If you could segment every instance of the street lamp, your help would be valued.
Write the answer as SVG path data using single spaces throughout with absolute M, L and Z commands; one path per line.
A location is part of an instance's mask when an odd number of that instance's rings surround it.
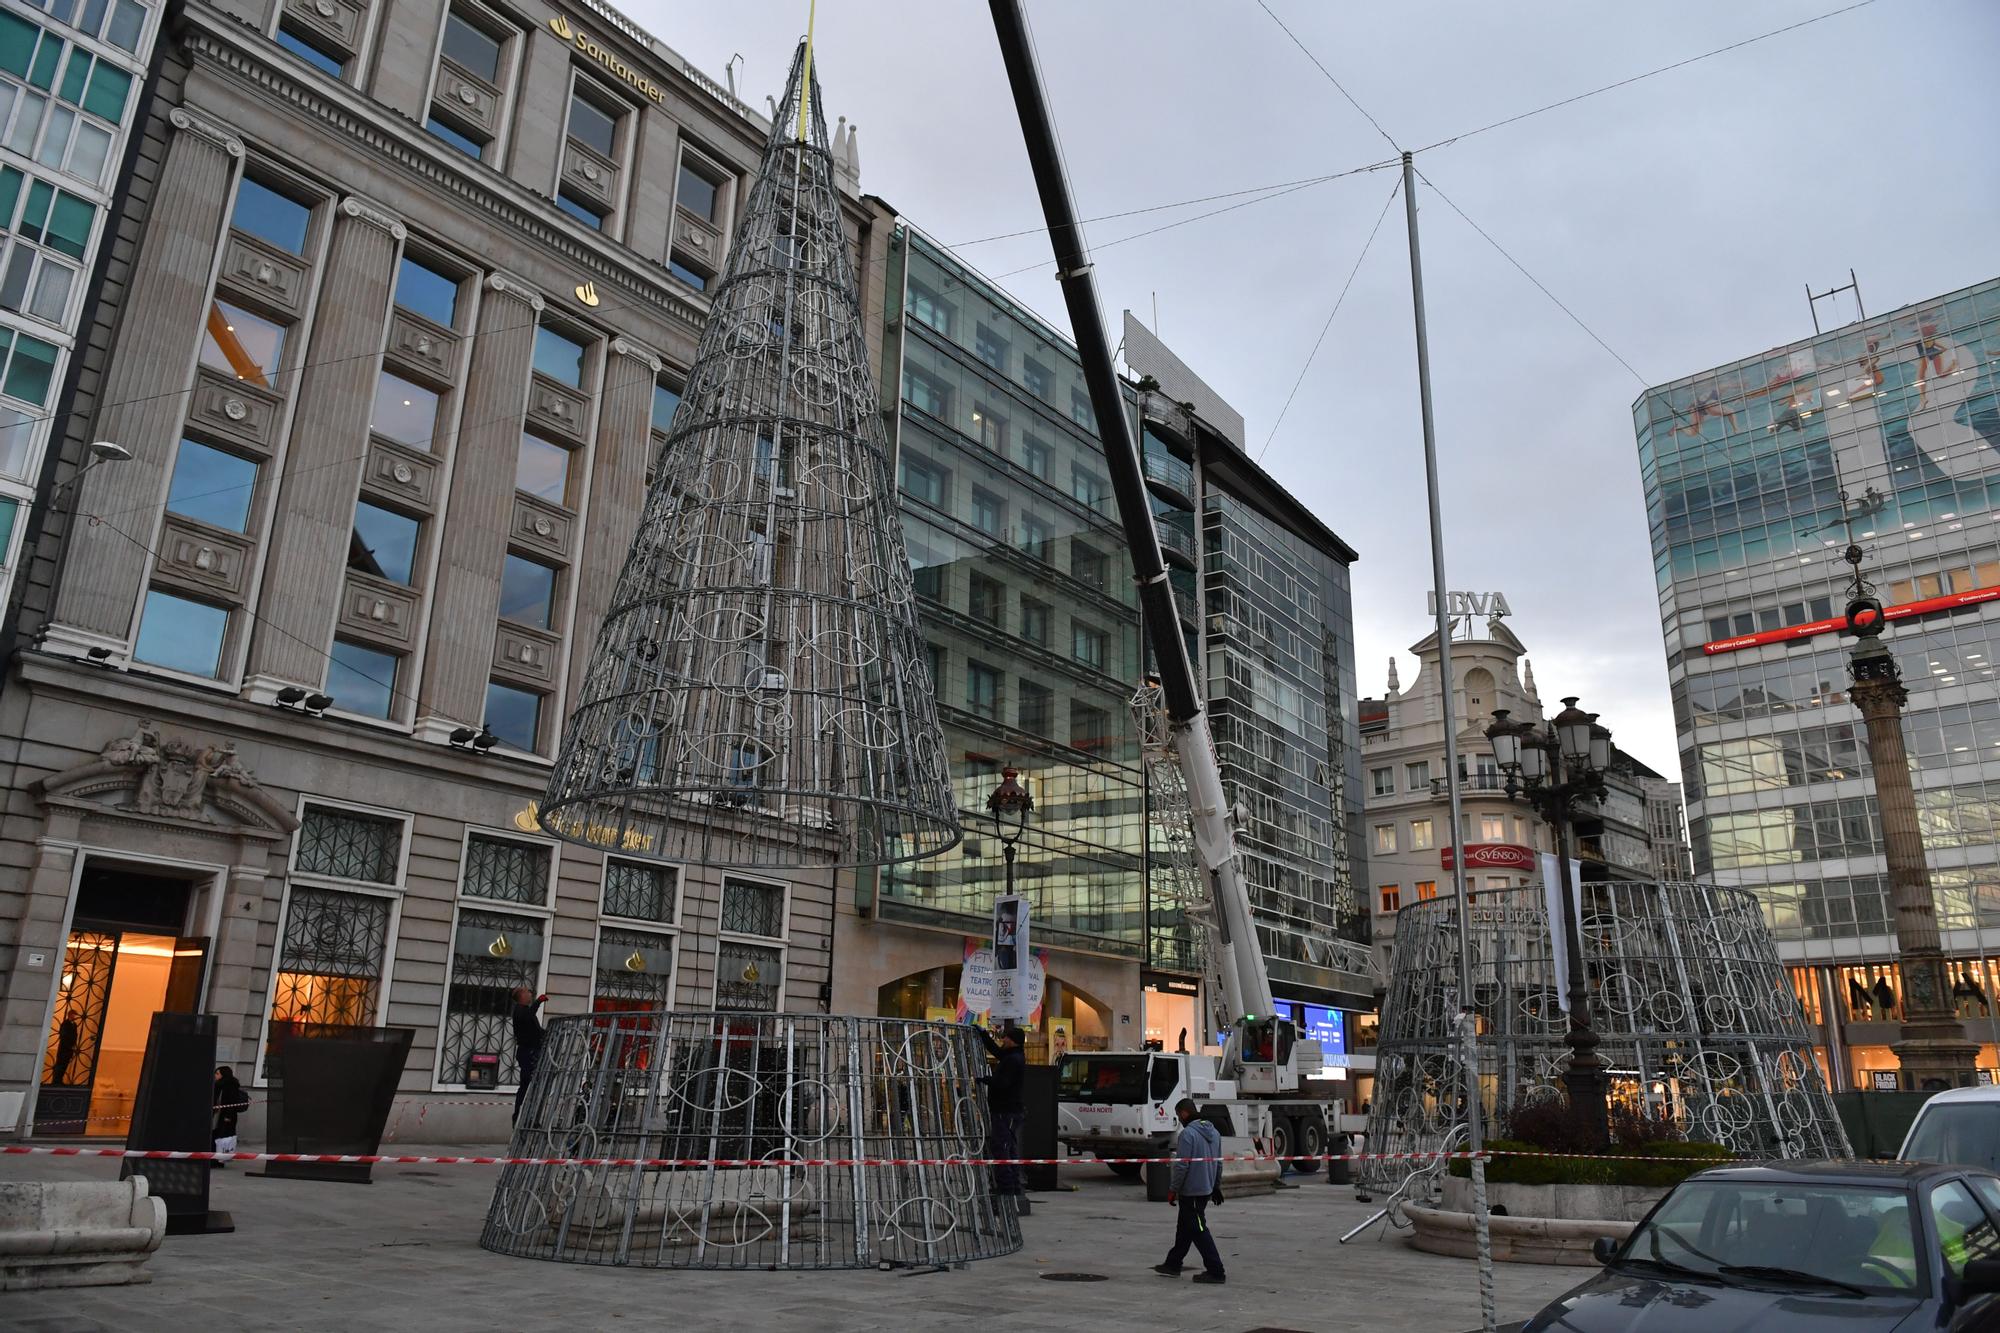
M 1562 1076 L 1572 1113 L 1590 1144 L 1601 1146 L 1609 1142 L 1608 1084 L 1605 1061 L 1596 1053 L 1600 1041 L 1592 1026 L 1573 884 L 1569 872 L 1572 818 L 1578 805 L 1599 803 L 1606 793 L 1605 776 L 1611 761 L 1611 731 L 1597 723 L 1598 714 L 1581 711 L 1576 697 L 1567 697 L 1562 712 L 1539 729 L 1533 723 L 1509 721 L 1509 710 L 1496 710 L 1486 733 L 1506 780 L 1505 791 L 1510 800 L 1522 794 L 1554 831 L 1563 935 L 1569 963 L 1566 994 L 1570 1023 L 1564 1040 L 1571 1050 Z
M 1005 892 L 1011 896 L 1014 892 L 1014 870 L 1017 843 L 1025 830 L 1027 816 L 1034 810 L 1032 795 L 1018 780 L 1018 771 L 1010 766 L 1002 769 L 1002 782 L 989 796 L 987 808 L 994 818 L 1002 846 L 1005 866 Z

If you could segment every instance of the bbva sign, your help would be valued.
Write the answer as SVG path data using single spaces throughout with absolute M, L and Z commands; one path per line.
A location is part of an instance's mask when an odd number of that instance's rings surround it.
M 1446 594 L 1447 614 L 1454 617 L 1485 616 L 1497 618 L 1511 616 L 1511 610 L 1503 592 L 1493 591 L 1484 593 L 1453 591 Z M 1427 613 L 1432 616 L 1437 615 L 1437 594 L 1432 592 L 1427 595 Z

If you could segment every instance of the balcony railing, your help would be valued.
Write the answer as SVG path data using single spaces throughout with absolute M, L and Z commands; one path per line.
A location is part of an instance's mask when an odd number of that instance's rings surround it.
M 1190 568 L 1196 567 L 1197 555 L 1195 540 L 1191 532 L 1177 524 L 1163 521 L 1156 521 L 1156 528 L 1164 555 L 1170 561 L 1176 561 Z
M 1155 491 L 1170 502 L 1186 507 L 1192 504 L 1194 489 L 1193 469 L 1190 464 L 1155 448 L 1149 448 L 1142 454 L 1144 475 Z
M 1458 785 L 1461 792 L 1489 792 L 1505 795 L 1506 779 L 1502 773 L 1481 771 L 1460 776 Z M 1445 780 L 1441 778 L 1432 778 L 1431 783 L 1433 797 L 1439 797 L 1448 794 Z

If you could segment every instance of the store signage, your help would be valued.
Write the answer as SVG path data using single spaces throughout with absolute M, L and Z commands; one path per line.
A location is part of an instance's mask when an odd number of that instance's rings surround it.
M 609 825 L 589 824 L 577 819 L 564 820 L 558 815 L 546 823 L 542 820 L 537 802 L 531 801 L 513 817 L 514 826 L 527 833 L 553 833 L 574 838 L 606 849 L 647 852 L 652 851 L 656 841 L 656 836 L 627 829 L 622 832 Z
M 1535 852 L 1527 847 L 1514 844 L 1465 844 L 1466 869 L 1507 869 L 1530 871 L 1536 869 Z M 1454 868 L 1454 849 L 1448 844 L 1440 850 L 1441 867 L 1448 871 Z
M 1703 654 L 1711 656 L 1776 643 L 1792 642 L 1848 628 L 1846 617 L 1842 616 L 1709 642 L 1702 646 Z M 1886 608 L 1883 613 L 1885 620 L 1895 621 L 1955 610 L 2000 599 L 2000 585 L 1929 598 Z
M 645 95 L 655 104 L 664 104 L 664 92 L 641 73 L 623 62 L 618 56 L 602 47 L 597 42 L 559 13 L 549 20 L 548 26 L 560 38 L 573 44 L 576 50 L 593 60 L 623 82 Z
M 1344 1057 L 1346 1052 L 1345 1035 L 1345 1015 L 1341 1010 L 1306 1003 L 1303 1007 L 1303 1036 L 1320 1041 L 1323 1057 L 1330 1062 L 1335 1057 Z
M 1871 1081 L 1872 1089 L 1876 1091 L 1896 1091 L 1899 1087 L 1899 1071 L 1885 1071 L 1879 1070 L 1871 1072 Z
M 1483 593 L 1452 591 L 1446 593 L 1446 613 L 1453 617 L 1487 616 L 1497 618 L 1511 616 L 1511 610 L 1503 592 L 1495 591 Z M 1427 613 L 1434 617 L 1437 613 L 1437 595 L 1434 591 L 1427 594 Z

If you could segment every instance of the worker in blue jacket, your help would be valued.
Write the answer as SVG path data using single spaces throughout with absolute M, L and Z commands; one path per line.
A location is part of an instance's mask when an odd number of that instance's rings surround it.
M 1179 1276 L 1190 1245 L 1199 1251 L 1205 1270 L 1192 1278 L 1195 1283 L 1220 1284 L 1226 1281 L 1221 1255 L 1206 1222 L 1206 1209 L 1219 1191 L 1221 1172 L 1221 1136 L 1213 1123 L 1198 1117 L 1196 1103 L 1188 1097 L 1177 1102 L 1176 1113 L 1182 1127 L 1176 1140 L 1175 1159 L 1172 1164 L 1169 1202 L 1178 1204 L 1175 1241 L 1164 1263 L 1154 1266 L 1154 1272 L 1171 1277 Z

